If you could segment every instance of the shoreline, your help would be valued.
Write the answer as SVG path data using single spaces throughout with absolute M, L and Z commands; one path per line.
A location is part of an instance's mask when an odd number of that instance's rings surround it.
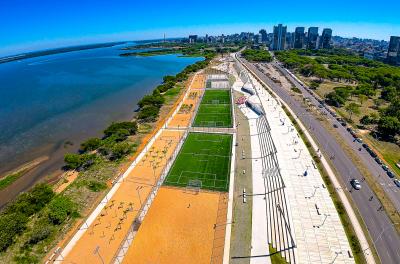
M 22 174 L 6 187 L 0 190 L 0 211 L 4 206 L 17 197 L 19 193 L 26 191 L 39 182 L 43 182 L 51 184 L 57 183 L 61 178 L 62 174 L 65 172 L 62 168 L 64 164 L 64 155 L 67 153 L 78 153 L 80 144 L 89 138 L 101 136 L 104 129 L 113 122 L 130 121 L 138 114 L 134 107 L 141 98 L 139 97 L 128 104 L 133 106 L 119 112 L 111 113 L 108 121 L 103 124 L 97 124 L 97 127 L 83 128 L 81 132 L 79 128 L 72 131 L 71 136 L 64 137 L 56 142 L 43 142 L 32 148 L 21 153 L 14 158 L 6 160 L 2 163 L 6 166 L 1 166 L 0 173 L 0 180 L 8 176 L 23 166 L 33 162 L 40 157 L 47 156 L 48 159 Z M 125 90 L 113 95 L 111 99 L 100 98 L 90 105 L 83 107 L 95 108 L 99 105 L 103 105 L 109 100 L 119 102 L 121 98 L 126 96 Z M 152 84 L 145 89 L 145 94 L 149 93 L 157 86 Z M 80 108 L 66 114 L 71 115 L 75 112 L 84 111 Z M 67 143 L 72 141 L 72 145 Z M 80 120 L 74 122 L 82 121 Z

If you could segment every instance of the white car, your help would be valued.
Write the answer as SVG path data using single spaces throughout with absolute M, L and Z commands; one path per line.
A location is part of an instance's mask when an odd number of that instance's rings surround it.
M 350 182 L 354 189 L 359 190 L 361 189 L 361 185 L 359 181 L 360 180 L 355 179 L 352 179 Z

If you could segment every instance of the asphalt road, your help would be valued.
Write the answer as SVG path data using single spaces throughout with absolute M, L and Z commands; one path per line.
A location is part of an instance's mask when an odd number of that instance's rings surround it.
M 400 211 L 400 188 L 395 185 L 393 181 L 382 168 L 371 156 L 362 146 L 362 144 L 355 141 L 353 137 L 346 129 L 347 128 L 343 126 L 324 108 L 320 109 L 326 113 L 326 118 L 330 121 L 331 125 L 335 124 L 339 127 L 336 129 L 338 133 L 352 149 L 355 155 L 357 155 L 364 165 L 375 177 L 375 181 L 382 186 L 388 197 L 392 202 L 398 211 Z M 282 67 L 279 64 L 275 63 L 273 64 L 298 88 L 302 90 L 303 94 L 309 97 L 311 101 L 316 107 L 320 104 L 317 99 L 289 74 L 286 69 Z M 361 148 L 361 151 L 358 150 Z
M 338 173 L 347 190 L 352 190 L 349 194 L 353 200 L 368 229 L 382 263 L 387 264 L 391 263 L 395 264 L 400 263 L 400 237 L 386 213 L 379 209 L 381 205 L 366 182 L 362 182 L 362 189 L 358 191 L 352 189 L 349 182 L 353 178 L 362 180 L 363 176 L 352 162 L 336 140 L 325 128 L 319 120 L 314 116 L 309 114 L 303 105 L 292 97 L 289 92 L 278 85 L 261 72 L 252 63 L 244 62 L 247 66 L 275 92 L 281 99 L 287 103 L 306 127 L 319 145 L 321 151 L 328 155 L 328 157 L 333 156 L 332 164 Z M 305 95 L 307 91 L 297 82 L 294 79 L 293 82 Z M 382 175 L 380 178 L 388 176 Z M 371 195 L 374 199 L 370 200 Z

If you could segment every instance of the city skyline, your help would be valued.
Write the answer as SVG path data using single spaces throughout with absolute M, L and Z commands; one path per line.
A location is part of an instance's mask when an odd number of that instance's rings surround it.
M 285 7 L 285 12 L 270 12 L 280 7 L 278 3 L 269 3 L 257 2 L 250 6 L 245 5 L 237 9 L 241 2 L 235 1 L 221 1 L 216 3 L 206 0 L 199 6 L 195 8 L 196 12 L 188 5 L 181 1 L 175 1 L 167 5 L 156 2 L 152 7 L 151 12 L 145 12 L 149 8 L 143 3 L 132 3 L 128 1 L 119 1 L 118 5 L 111 5 L 106 1 L 87 1 L 83 3 L 75 1 L 59 2 L 56 7 L 47 1 L 41 1 L 37 3 L 18 1 L 0 3 L 1 10 L 6 10 L 0 19 L 3 26 L 0 30 L 0 34 L 8 37 L 0 39 L 0 55 L 9 55 L 17 53 L 42 49 L 99 42 L 137 40 L 162 38 L 164 33 L 169 37 L 183 37 L 191 34 L 206 35 L 231 34 L 237 32 L 248 31 L 255 32 L 264 27 L 271 34 L 273 25 L 281 23 L 288 26 L 288 32 L 293 32 L 296 26 L 327 28 L 332 28 L 335 36 L 367 38 L 389 41 L 390 35 L 400 35 L 400 21 L 394 11 L 400 9 L 400 4 L 395 1 L 391 1 L 389 10 L 386 5 L 372 7 L 358 1 L 350 3 L 344 1 L 340 1 L 332 5 L 315 1 L 307 2 L 304 6 L 291 0 Z M 376 16 L 380 12 L 385 12 L 385 16 Z M 218 13 L 223 14 L 218 16 L 212 15 Z M 209 14 L 211 6 L 213 11 Z

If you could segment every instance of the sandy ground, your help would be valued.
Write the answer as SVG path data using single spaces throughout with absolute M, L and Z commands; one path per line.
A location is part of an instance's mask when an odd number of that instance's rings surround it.
M 282 87 L 288 90 L 290 90 L 293 85 L 287 80 L 285 76 L 280 73 L 275 67 L 270 64 L 266 63 L 260 64 L 265 70 L 266 74 L 271 78 L 279 81 Z
M 79 173 L 79 172 L 74 170 L 72 171 L 68 171 L 64 173 L 63 172 L 62 180 L 61 184 L 55 186 L 54 192 L 59 193 L 60 193 L 66 189 L 69 185 L 73 183 L 74 180 L 78 177 Z
M 124 181 L 112 198 L 107 203 L 101 213 L 91 225 L 87 227 L 87 231 L 83 235 L 76 243 L 67 256 L 63 256 L 65 263 L 90 263 L 102 261 L 109 263 L 117 253 L 118 249 L 125 237 L 133 221 L 136 217 L 142 204 L 146 199 L 150 193 L 153 185 L 158 179 L 167 161 L 172 155 L 180 138 L 185 131 L 178 131 L 164 130 L 157 140 L 153 144 L 149 149 L 145 155 Z M 188 91 L 187 103 L 192 103 L 194 109 L 199 100 L 199 96 L 204 88 L 205 75 L 197 74 Z M 183 113 L 182 116 L 176 114 L 171 122 L 177 122 L 187 127 L 190 123 L 190 119 L 191 115 Z M 196 96 L 189 96 L 191 92 L 196 92 Z M 178 116 L 178 120 L 173 120 Z
M 198 264 L 205 263 L 222 263 L 223 249 L 225 233 L 227 194 L 214 192 L 200 192 L 197 194 L 190 192 L 186 192 L 184 188 L 161 187 L 148 213 L 124 259 L 124 263 L 194 263 Z
M 172 128 L 185 128 L 189 126 L 192 118 L 196 113 L 195 112 L 196 105 L 200 102 L 201 97 L 204 92 L 205 80 L 205 76 L 201 74 L 197 74 L 194 78 L 193 82 L 188 92 L 188 96 L 186 98 L 183 102 L 183 105 L 190 106 L 192 107 L 188 108 L 182 107 L 170 122 L 168 126 Z
M 137 216 L 139 208 L 151 191 L 152 185 L 159 176 L 166 161 L 172 154 L 177 145 L 180 136 L 184 132 L 172 131 L 164 131 L 150 148 L 147 154 L 132 171 L 108 203 L 105 208 L 79 240 L 69 254 L 64 257 L 64 263 L 97 263 L 101 257 L 105 263 L 109 263 L 117 251 L 135 217 Z M 94 254 L 97 247 L 99 254 Z

